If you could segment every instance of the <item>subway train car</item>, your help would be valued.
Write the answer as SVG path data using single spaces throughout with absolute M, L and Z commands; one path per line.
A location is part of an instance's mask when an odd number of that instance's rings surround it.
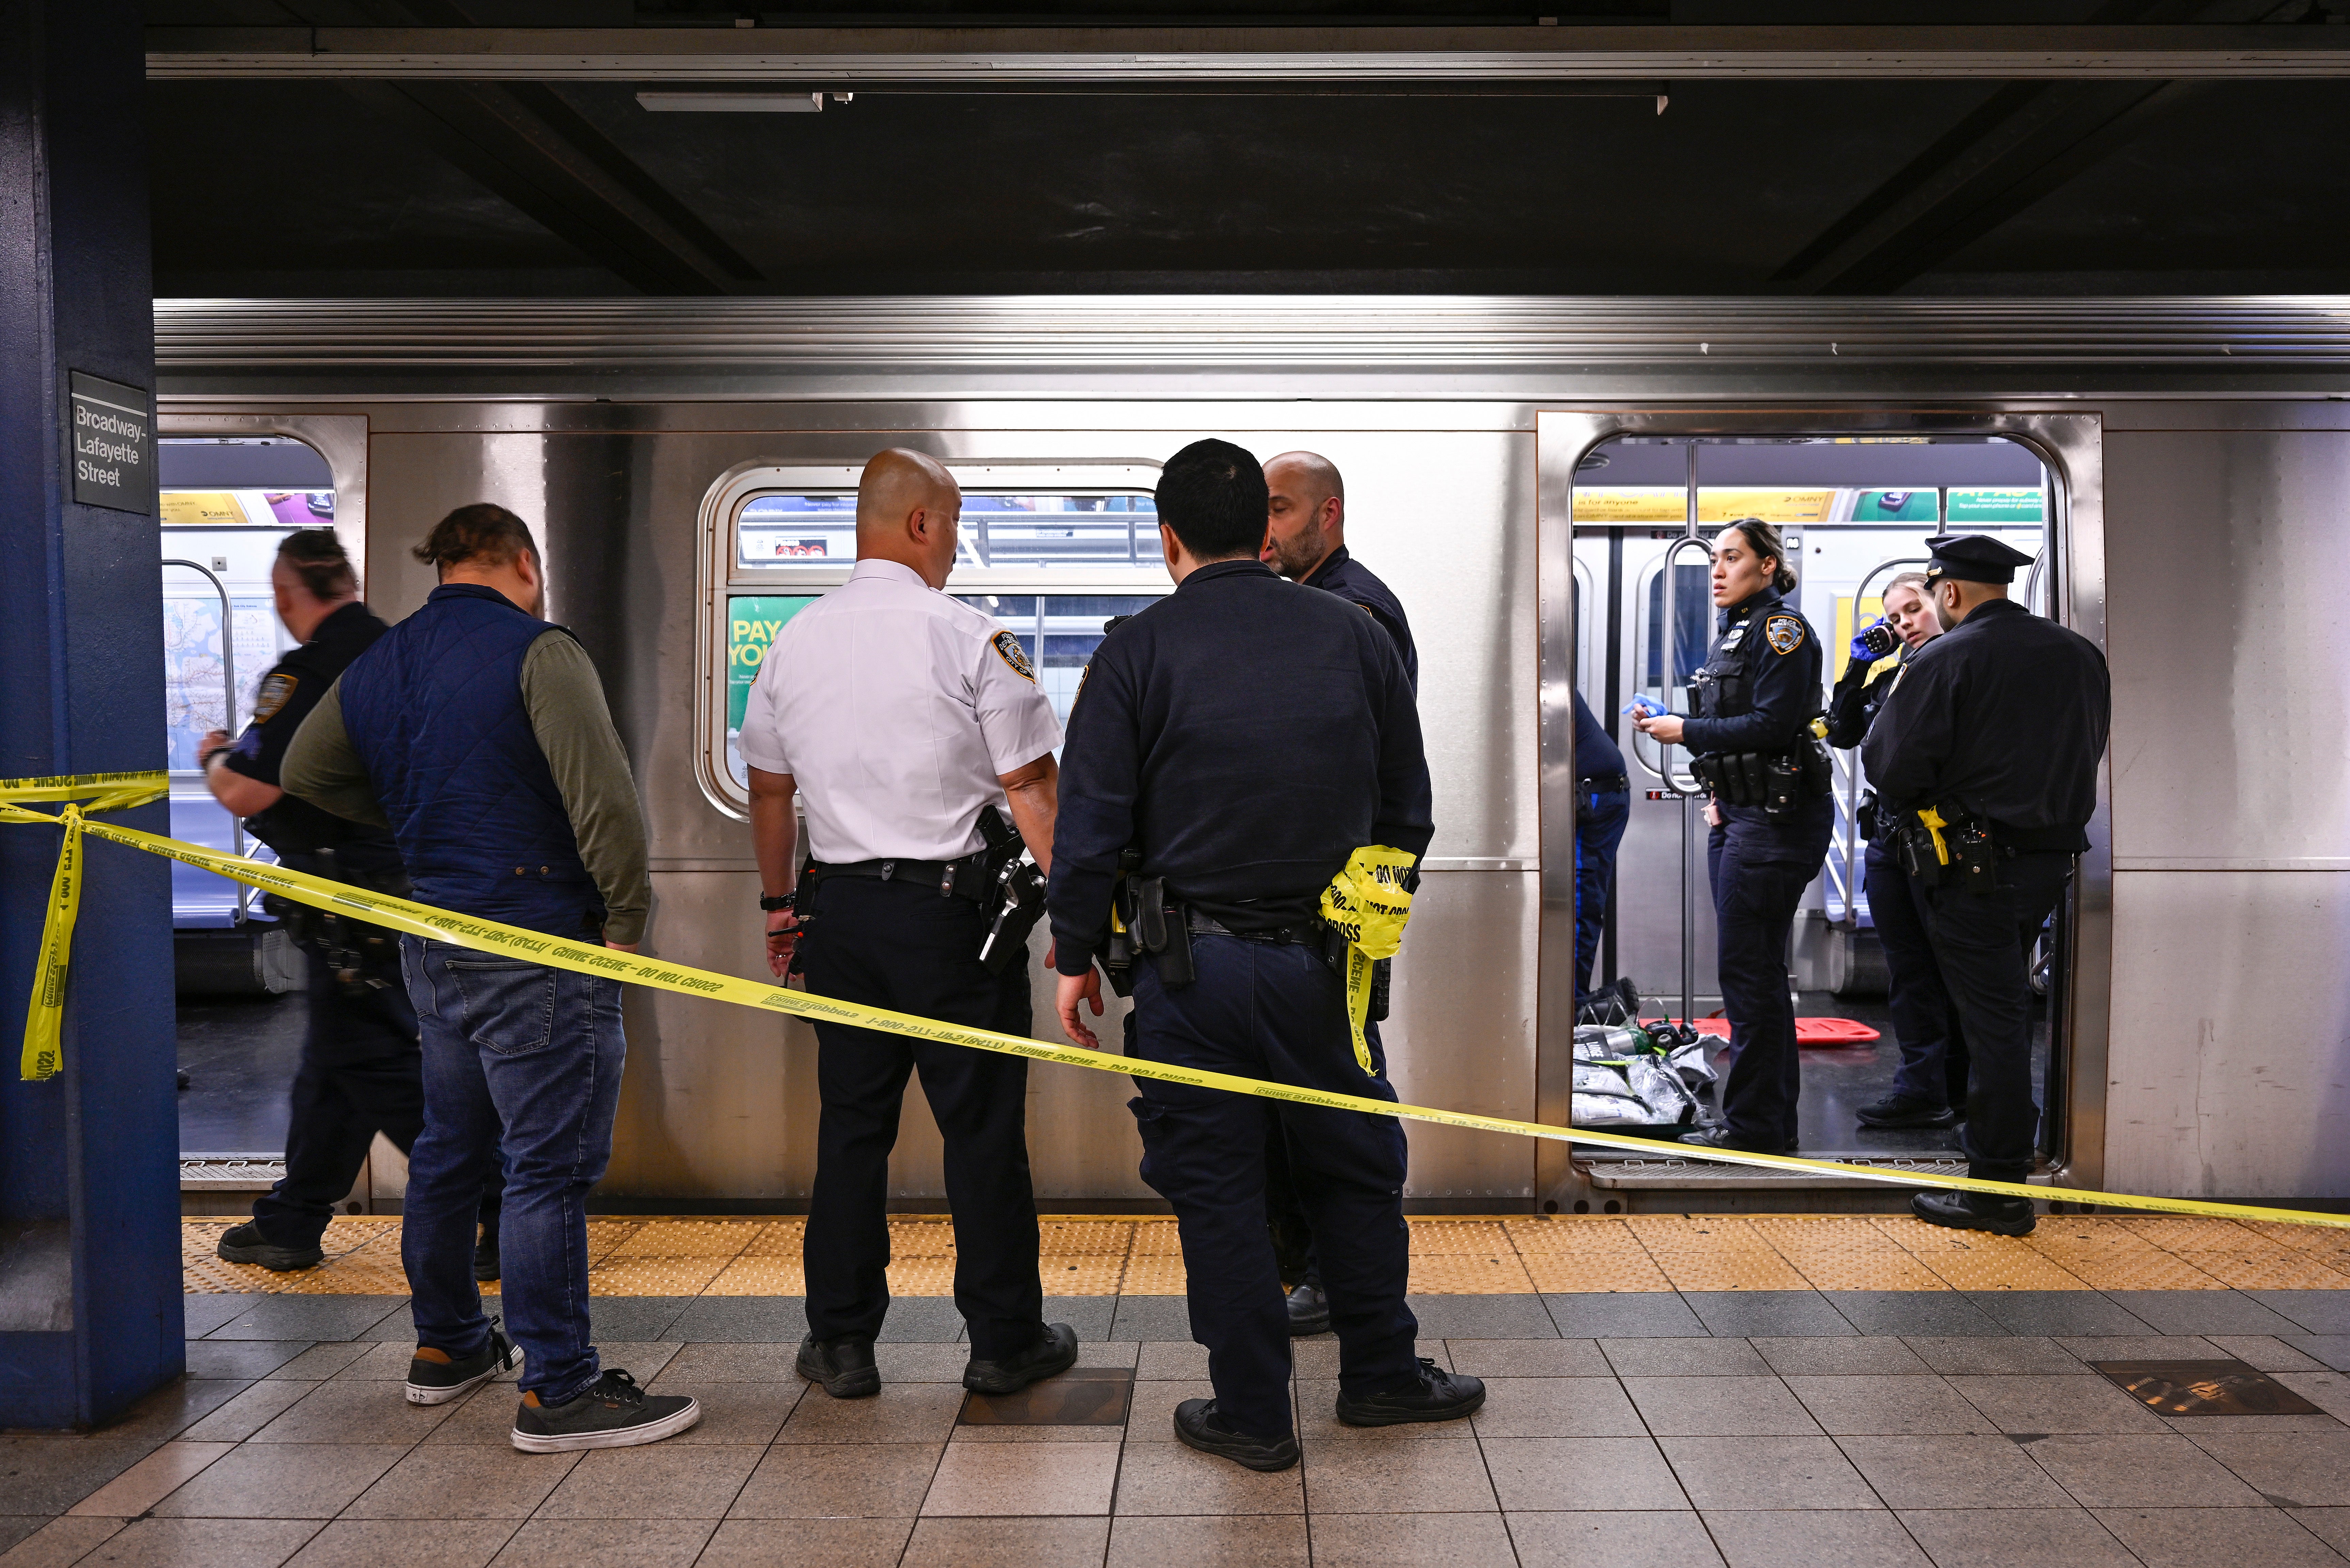
M 1572 1116 L 1574 691 L 1626 741 L 1637 799 L 1602 965 L 1679 1017 L 1717 1010 L 1702 847 L 1683 755 L 1631 741 L 1616 713 L 1641 691 L 1675 702 L 1709 636 L 1704 541 L 1723 521 L 1759 514 L 1782 524 L 1831 663 L 1938 527 L 1996 533 L 2036 558 L 2016 592 L 2106 650 L 2116 715 L 2095 820 L 2070 901 L 2044 933 L 2043 1171 L 2060 1185 L 2238 1199 L 2350 1199 L 2350 676 L 2332 655 L 2350 475 L 2350 313 L 2327 301 L 1761 301 L 1201 297 L 508 302 L 163 301 L 156 313 L 167 556 L 237 575 L 256 534 L 328 517 L 364 559 L 367 597 L 396 619 L 432 587 L 408 550 L 451 507 L 489 499 L 519 512 L 544 541 L 551 610 L 594 654 L 638 772 L 654 857 L 652 951 L 732 973 L 763 971 L 743 776 L 732 743 L 745 687 L 776 628 L 847 576 L 858 467 L 887 444 L 935 453 L 965 487 L 964 553 L 951 585 L 1013 628 L 1065 707 L 1104 621 L 1167 592 L 1149 498 L 1159 462 L 1200 435 L 1327 454 L 1345 473 L 1349 546 L 1400 595 L 1416 631 L 1438 826 L 1396 979 L 1388 1051 L 1403 1099 L 1562 1125 Z M 605 1205 L 651 1211 L 795 1210 L 807 1199 L 817 1106 L 807 1029 L 724 1005 L 639 992 L 629 1000 L 629 1064 Z M 1897 1189 L 1412 1125 L 1411 1207 L 1421 1213 L 1891 1208 Z M 1040 1199 L 1060 1212 L 1153 1209 L 1118 1075 L 1043 1065 L 1031 1075 L 1031 1143 Z M 1805 1012 L 1865 1001 L 1882 974 L 1853 877 L 1849 807 L 1866 784 L 1844 758 L 1837 845 L 1799 923 L 1794 957 Z M 1891 1062 L 1890 1039 L 1805 1053 L 1804 1151 L 1943 1169 L 1958 1159 L 1951 1134 L 1856 1135 L 1849 1108 Z M 906 1116 L 892 1182 L 900 1207 L 941 1206 L 937 1137 L 919 1107 Z M 175 712 L 233 702 L 213 664 L 182 652 Z M 1039 964 L 1036 1033 L 1056 1034 Z

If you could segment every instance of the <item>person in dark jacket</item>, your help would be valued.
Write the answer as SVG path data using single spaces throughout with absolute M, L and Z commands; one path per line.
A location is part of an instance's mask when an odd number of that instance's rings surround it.
M 1578 691 L 1575 695 L 1575 843 L 1576 1002 L 1578 1012 L 1596 1000 L 1604 1002 L 1620 997 L 1627 1010 L 1638 1007 L 1634 997 L 1614 985 L 1596 993 L 1592 982 L 1614 888 L 1617 854 L 1629 821 L 1629 783 L 1621 752 Z
M 2030 940 L 2061 901 L 2097 805 L 2096 775 L 2111 727 L 2111 683 L 2104 657 L 2094 642 L 2007 597 L 2014 570 L 2031 558 L 1987 535 L 1942 536 L 1932 539 L 1927 593 L 1946 633 L 1916 654 L 1885 700 L 1861 751 L 1885 820 L 1898 824 L 1926 890 L 1929 931 L 1944 981 L 1960 1011 L 1970 1058 L 1964 1146 L 1973 1178 L 2021 1184 L 2035 1160 L 2039 1111 L 2031 1082 Z M 2029 1199 L 1940 1191 L 1913 1196 L 1912 1212 L 1932 1223 L 2022 1236 L 2036 1222 Z
M 1393 1101 L 1382 1062 L 1355 1042 L 1346 985 L 1328 961 L 1321 898 L 1361 848 L 1378 845 L 1418 857 L 1432 836 L 1430 781 L 1410 685 L 1391 638 L 1352 605 L 1284 582 L 1260 561 L 1268 494 L 1258 460 L 1232 443 L 1208 440 L 1185 448 L 1165 465 L 1156 493 L 1163 549 L 1177 590 L 1109 631 L 1097 649 L 1069 719 L 1048 899 L 1063 1029 L 1082 1046 L 1099 1047 L 1080 1010 L 1101 1011 L 1094 955 L 1107 945 L 1120 883 L 1156 907 L 1125 925 L 1150 948 L 1133 969 L 1133 1056 Z M 1207 1347 L 1214 1398 L 1182 1401 L 1173 1415 L 1178 1440 L 1263 1471 L 1287 1469 L 1300 1458 L 1291 1414 L 1289 1327 L 1264 1210 L 1264 1153 L 1273 1123 L 1284 1128 L 1340 1342 L 1337 1418 L 1359 1427 L 1463 1418 L 1482 1404 L 1483 1386 L 1416 1356 L 1417 1323 L 1405 1302 L 1410 1238 L 1401 1212 L 1407 1145 L 1393 1117 L 1234 1095 L 1142 1078 L 1132 1102 L 1144 1150 L 1141 1176 L 1173 1206 L 1181 1232 L 1193 1336 Z M 1139 865 L 1124 879 L 1120 863 L 1131 849 Z
M 1956 1009 L 1942 981 L 1928 933 L 1924 893 L 1900 867 L 1888 836 L 1876 830 L 1874 799 L 1861 803 L 1858 828 L 1867 840 L 1863 873 L 1869 911 L 1888 970 L 1888 1007 L 1900 1060 L 1888 1095 L 1858 1109 L 1856 1119 L 1863 1129 L 1938 1128 L 1953 1125 L 1965 1094 L 1968 1056 Z M 1882 594 L 1883 624 L 1899 639 L 1894 666 L 1880 670 L 1866 630 L 1853 639 L 1848 664 L 1831 692 L 1826 739 L 1830 745 L 1851 751 L 1862 744 L 1887 693 L 1915 654 L 1942 630 L 1924 595 L 1928 580 L 1922 573 L 1902 573 L 1892 578 Z
M 324 1260 L 320 1241 L 338 1203 L 352 1189 L 377 1133 L 407 1156 L 423 1125 L 422 1091 L 417 1017 L 400 979 L 397 935 L 383 929 L 271 899 L 271 911 L 286 921 L 307 959 L 307 1030 L 300 1064 L 291 1087 L 283 1178 L 254 1204 L 254 1219 L 224 1232 L 215 1248 L 222 1260 L 284 1272 L 309 1269 Z M 278 781 L 285 753 L 302 722 L 342 670 L 387 629 L 361 601 L 352 563 L 331 528 L 298 529 L 281 539 L 271 575 L 275 608 L 298 643 L 258 681 L 250 722 L 236 738 L 213 731 L 198 744 L 200 764 L 211 793 L 289 868 L 400 896 L 409 889 L 390 833 L 340 818 L 285 793 Z M 480 1278 L 497 1278 L 497 1206 L 494 1189 L 484 1197 L 475 1262 Z
M 1699 713 L 1649 715 L 1637 722 L 1663 743 L 1684 745 L 1710 789 L 1708 865 L 1716 909 L 1719 978 L 1731 1030 L 1730 1068 L 1721 1091 L 1725 1125 L 1683 1135 L 1681 1142 L 1765 1153 L 1788 1153 L 1796 1148 L 1800 1061 L 1785 961 L 1793 925 L 1804 891 L 1824 864 L 1834 816 L 1826 780 L 1806 781 L 1802 753 L 1820 704 L 1821 650 L 1815 631 L 1784 597 L 1796 584 L 1776 528 L 1751 517 L 1729 524 L 1714 541 L 1711 587 L 1720 614 L 1718 640 L 1693 679 Z
M 1388 586 L 1351 554 L 1345 541 L 1346 501 L 1344 478 L 1333 462 L 1318 453 L 1298 450 L 1279 455 L 1263 464 L 1268 497 L 1267 528 L 1259 558 L 1285 578 L 1328 592 L 1363 610 L 1392 638 L 1416 699 L 1419 668 L 1416 647 L 1404 607 Z M 1313 1250 L 1311 1227 L 1291 1176 L 1285 1136 L 1277 1126 L 1267 1151 L 1266 1199 L 1294 1336 L 1326 1333 L 1330 1324 L 1328 1302 Z M 1366 1036 L 1375 1053 L 1382 1050 L 1377 1025 L 1387 1017 L 1392 960 L 1376 964 L 1376 983 Z
M 651 897 L 644 831 L 632 776 L 592 663 L 570 632 L 539 618 L 545 579 L 528 526 L 504 508 L 479 504 L 451 513 L 414 552 L 442 580 L 421 607 L 346 669 L 296 734 L 282 772 L 286 790 L 355 820 L 390 827 L 421 904 L 567 940 L 635 951 Z M 700 1417 L 695 1399 L 643 1393 L 625 1371 L 603 1368 L 590 1335 L 585 1200 L 608 1164 L 625 1052 L 619 981 L 411 935 L 403 939 L 404 975 L 422 1027 L 426 1122 L 411 1157 L 401 1243 L 418 1340 L 405 1390 L 411 1403 L 446 1404 L 510 1366 L 514 1352 L 496 1319 L 485 1316 L 470 1265 L 473 1214 L 494 1163 L 505 1164 L 503 1305 L 525 1360 L 511 1442 L 528 1453 L 648 1444 L 688 1428 Z

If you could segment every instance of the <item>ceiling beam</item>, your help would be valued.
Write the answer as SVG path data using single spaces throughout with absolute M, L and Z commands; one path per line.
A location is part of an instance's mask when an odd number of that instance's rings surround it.
M 146 34 L 151 79 L 296 78 L 394 80 L 756 81 L 846 88 L 889 84 L 1311 82 L 1457 83 L 1461 81 L 1960 78 L 2159 81 L 2350 78 L 2350 28 L 2199 25 L 1991 26 L 1596 26 L 795 28 L 150 27 Z

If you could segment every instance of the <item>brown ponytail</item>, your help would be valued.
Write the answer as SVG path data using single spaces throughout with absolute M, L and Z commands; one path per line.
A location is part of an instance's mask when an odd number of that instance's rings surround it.
M 1731 523 L 1728 527 L 1743 535 L 1748 546 L 1760 557 L 1773 558 L 1778 565 L 1771 582 L 1775 590 L 1783 594 L 1792 591 L 1796 585 L 1797 576 L 1788 561 L 1781 534 L 1773 525 L 1759 518 L 1749 517 Z

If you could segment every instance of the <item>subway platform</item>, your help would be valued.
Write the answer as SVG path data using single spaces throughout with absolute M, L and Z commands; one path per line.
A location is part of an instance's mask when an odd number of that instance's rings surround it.
M 967 1400 L 943 1219 L 899 1218 L 879 1397 L 837 1403 L 797 1380 L 799 1220 L 601 1218 L 591 1222 L 596 1324 L 607 1363 L 704 1402 L 701 1426 L 657 1447 L 537 1457 L 510 1448 L 511 1386 L 427 1409 L 400 1397 L 411 1344 L 394 1218 L 338 1220 L 320 1269 L 285 1276 L 218 1262 L 211 1249 L 226 1219 L 185 1221 L 189 1377 L 102 1432 L 0 1435 L 0 1565 L 179 1568 L 761 1565 L 1475 1564 L 1765 1568 L 2341 1564 L 2350 1548 L 2350 1231 L 2196 1220 L 2049 1216 L 2027 1241 L 1947 1231 L 1891 1216 L 1656 1216 L 1415 1220 L 1412 1289 L 1426 1355 L 1489 1381 L 1490 1401 L 1474 1421 L 1363 1432 L 1334 1421 L 1335 1341 L 1298 1341 L 1295 1372 L 1304 1464 L 1260 1476 L 1173 1442 L 1173 1405 L 1206 1392 L 1204 1353 L 1189 1339 L 1173 1222 L 1159 1219 L 1049 1218 L 1044 1231 L 1048 1316 L 1076 1325 L 1085 1351 L 1051 1397 Z

